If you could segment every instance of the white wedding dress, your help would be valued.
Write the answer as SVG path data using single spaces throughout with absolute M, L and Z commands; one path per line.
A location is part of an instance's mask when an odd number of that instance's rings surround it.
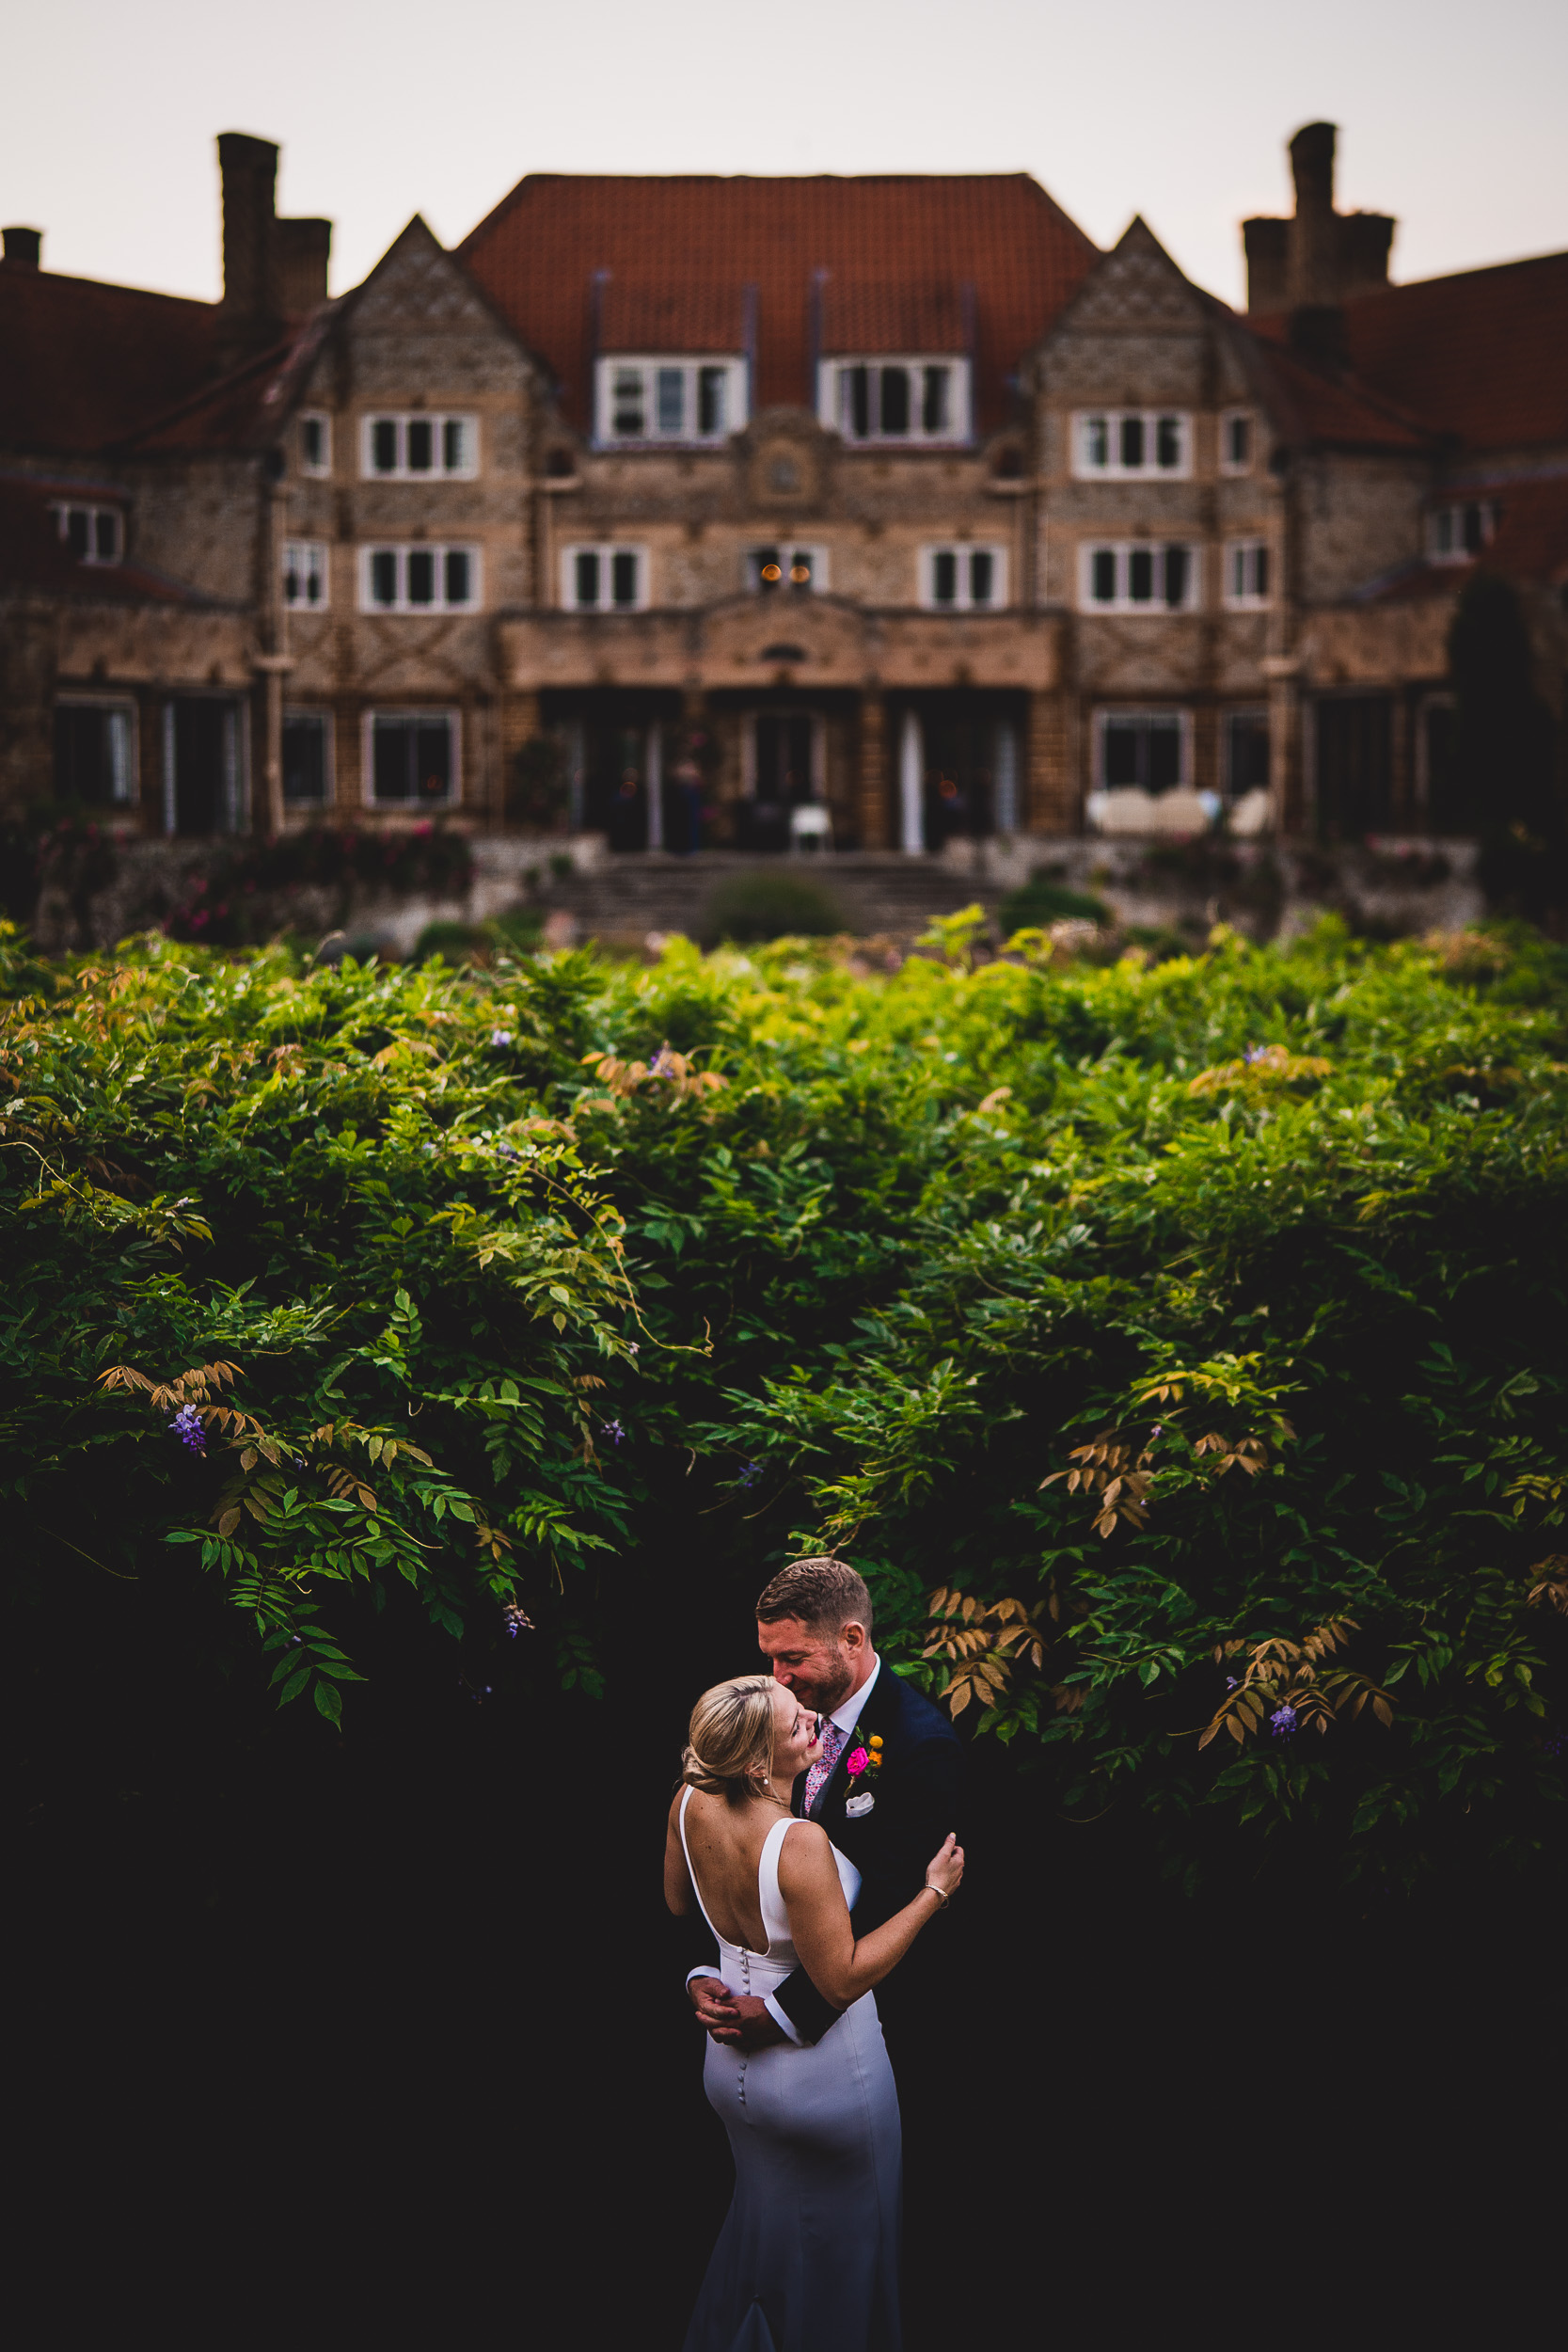
M 735 2195 L 709 2265 L 685 2343 L 689 2352 L 899 2352 L 898 2261 L 901 2200 L 901 2136 L 897 2095 L 873 1993 L 852 2004 L 816 2044 L 803 2047 L 785 2042 L 749 2054 L 707 2040 L 704 2089 L 729 2134 L 736 2178 Z M 768 1942 L 762 1955 L 725 1941 L 708 1916 L 686 1843 L 687 1789 L 681 1804 L 680 1826 L 689 1876 L 720 1952 L 720 1976 L 732 1993 L 766 1997 L 798 1966 L 778 1880 L 778 1854 L 794 1820 L 784 1818 L 769 1830 L 759 1862 L 759 1905 Z M 840 1880 L 851 1909 L 860 1890 L 860 1873 L 834 1849 Z

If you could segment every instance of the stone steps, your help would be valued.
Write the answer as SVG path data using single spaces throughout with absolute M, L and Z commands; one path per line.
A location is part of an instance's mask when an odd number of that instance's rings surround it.
M 768 858 L 708 851 L 681 858 L 646 854 L 624 858 L 610 857 L 560 878 L 542 872 L 528 896 L 547 912 L 571 915 L 581 936 L 641 940 L 651 931 L 702 933 L 707 901 L 720 883 L 738 876 L 792 877 L 812 882 L 827 894 L 842 912 L 844 928 L 858 936 L 882 934 L 908 942 L 934 919 L 977 901 L 991 910 L 1002 885 L 990 877 L 963 871 L 939 858 L 854 853 Z

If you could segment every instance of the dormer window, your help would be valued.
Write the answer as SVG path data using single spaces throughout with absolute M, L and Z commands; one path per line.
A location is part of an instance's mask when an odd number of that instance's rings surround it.
M 1074 473 L 1079 479 L 1184 479 L 1191 474 L 1191 417 L 1179 412 L 1101 411 L 1081 413 L 1073 419 Z
M 1484 500 L 1451 503 L 1437 508 L 1428 515 L 1428 552 L 1432 561 L 1438 564 L 1459 564 L 1473 560 L 1492 542 L 1500 519 L 1500 507 L 1497 501 Z
M 122 516 L 115 507 L 71 503 L 55 506 L 58 534 L 78 564 L 111 565 L 119 562 L 122 551 Z
M 971 437 L 969 363 L 957 358 L 903 357 L 880 358 L 837 358 L 823 362 L 819 370 L 818 414 L 821 422 L 853 444 L 921 445 L 966 443 Z
M 740 358 L 716 359 L 633 356 L 600 358 L 596 373 L 597 437 L 601 443 L 716 445 L 747 423 L 746 366 Z

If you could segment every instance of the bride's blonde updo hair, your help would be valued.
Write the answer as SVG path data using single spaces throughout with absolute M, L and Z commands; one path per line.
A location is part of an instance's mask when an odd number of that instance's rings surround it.
M 726 1680 L 704 1692 L 693 1708 L 682 1761 L 682 1782 L 704 1793 L 721 1796 L 737 1804 L 764 1790 L 772 1772 L 776 1721 L 773 1677 L 757 1674 Z

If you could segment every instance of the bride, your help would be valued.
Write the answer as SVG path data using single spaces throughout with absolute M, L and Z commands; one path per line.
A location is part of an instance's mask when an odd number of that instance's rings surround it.
M 806 2352 L 831 2343 L 842 2352 L 900 2352 L 897 2280 L 902 2155 L 898 2103 L 873 1993 L 962 1881 L 963 1854 L 951 1835 L 928 1866 L 920 1894 L 871 1933 L 856 1939 L 850 1916 L 860 1876 L 817 1823 L 792 1816 L 791 1788 L 820 1753 L 816 1719 L 773 1678 L 756 1674 L 720 1684 L 702 1696 L 691 1716 L 681 1788 L 670 1809 L 664 1876 L 666 1903 L 677 1915 L 698 1906 L 719 1943 L 722 1981 L 731 1992 L 764 1997 L 799 1964 L 841 2017 L 814 2046 L 784 2042 L 749 2053 L 708 2038 L 704 2089 L 729 2134 L 737 2185 L 686 2338 L 686 2352 Z

